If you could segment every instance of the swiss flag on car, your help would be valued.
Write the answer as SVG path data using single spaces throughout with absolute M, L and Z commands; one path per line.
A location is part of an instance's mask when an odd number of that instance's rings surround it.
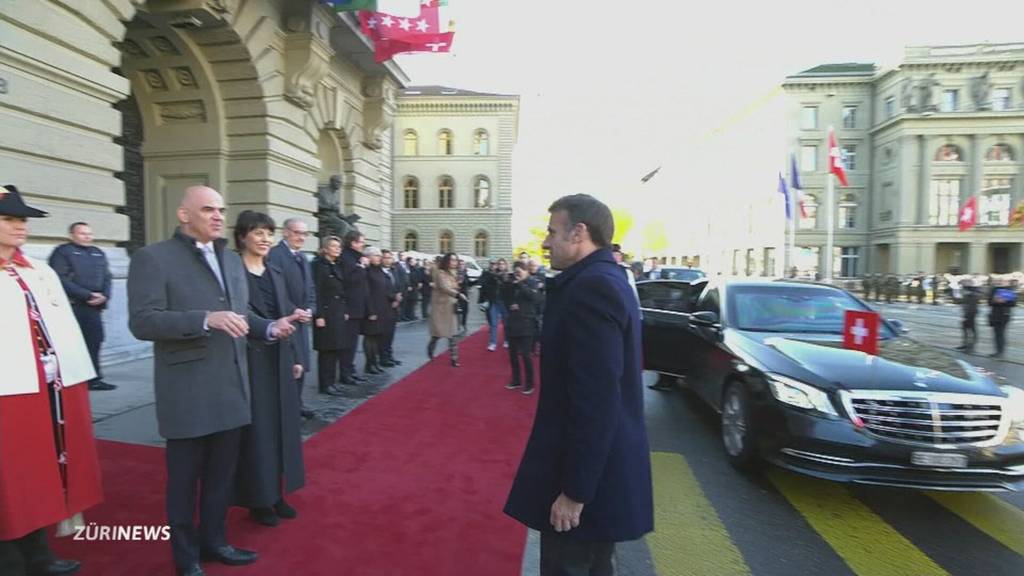
M 878 313 L 870 311 L 847 310 L 845 314 L 843 336 L 844 348 L 861 351 L 873 355 L 877 355 L 880 318 Z

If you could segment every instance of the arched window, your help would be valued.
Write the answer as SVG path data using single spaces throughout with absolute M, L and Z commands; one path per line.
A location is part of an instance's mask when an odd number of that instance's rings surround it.
M 1013 179 L 1009 177 L 990 177 L 983 180 L 978 209 L 978 224 L 990 226 L 1005 226 L 1009 224 L 1013 183 Z
M 940 162 L 959 162 L 963 161 L 963 155 L 959 147 L 953 144 L 946 144 L 939 148 L 935 156 L 935 161 Z
M 479 129 L 474 132 L 473 149 L 475 155 L 489 155 L 489 135 L 487 131 L 483 129 Z
M 404 237 L 404 251 L 418 251 L 418 235 L 412 231 L 408 231 Z
M 403 141 L 404 142 L 403 149 L 403 154 L 407 156 L 413 156 L 418 155 L 418 136 L 415 130 L 405 130 Z
M 801 217 L 799 220 L 800 229 L 806 229 L 811 230 L 816 229 L 817 225 L 816 221 L 818 205 L 816 196 L 809 194 L 804 194 L 803 199 L 803 205 L 805 216 Z
M 477 258 L 485 258 L 489 257 L 488 250 L 488 233 L 480 231 L 474 236 L 474 256 Z
M 841 198 L 838 206 L 839 226 L 840 229 L 852 229 L 856 228 L 856 220 L 857 204 L 856 197 L 852 194 L 846 194 Z
M 489 180 L 483 176 L 478 176 L 474 182 L 474 206 L 477 208 L 486 208 L 491 206 L 491 186 Z
M 439 131 L 438 138 L 438 153 L 441 155 L 453 155 L 453 135 L 451 131 L 447 129 Z
M 986 161 L 1007 161 L 1012 162 L 1014 159 L 1012 148 L 1007 144 L 999 143 L 1001 144 L 996 144 L 989 149 L 986 155 Z
M 404 208 L 419 208 L 419 185 L 418 180 L 414 177 L 410 176 L 405 178 L 403 185 L 404 199 Z
M 439 252 L 442 254 L 446 254 L 453 251 L 454 239 L 452 232 L 448 231 L 442 231 L 439 236 Z
M 438 188 L 439 208 L 454 208 L 454 182 L 452 178 L 448 176 L 442 176 L 439 181 Z

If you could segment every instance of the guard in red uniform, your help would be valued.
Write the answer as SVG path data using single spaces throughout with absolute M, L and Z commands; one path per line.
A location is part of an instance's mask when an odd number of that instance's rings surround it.
M 0 324 L 5 332 L 0 352 L 0 503 L 0 573 L 4 576 L 26 576 L 71 574 L 79 569 L 77 561 L 55 559 L 48 546 L 44 528 L 70 519 L 102 500 L 102 491 L 86 383 L 95 376 L 92 362 L 57 274 L 47 264 L 28 257 L 20 251 L 28 236 L 27 218 L 45 217 L 46 213 L 26 205 L 14 185 L 0 188 Z

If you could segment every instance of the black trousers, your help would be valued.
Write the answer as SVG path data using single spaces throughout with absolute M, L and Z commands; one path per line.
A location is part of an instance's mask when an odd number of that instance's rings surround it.
M 26 576 L 30 568 L 34 568 L 51 562 L 54 558 L 47 542 L 45 529 L 38 529 L 16 540 L 0 541 L 0 575 L 7 576 Z
M 421 308 L 421 314 L 422 318 L 426 319 L 429 317 L 430 295 L 428 294 L 421 294 L 420 304 Z
M 993 326 L 995 340 L 996 352 L 998 354 L 1004 354 L 1006 343 L 1006 337 L 1005 335 L 1008 322 L 995 322 Z
M 414 292 L 405 292 L 401 306 L 401 318 L 408 320 L 416 320 L 416 305 L 418 298 L 413 297 Z
M 104 331 L 102 319 L 102 309 L 84 304 L 74 304 L 72 308 L 81 331 L 97 375 L 93 382 L 101 381 L 101 374 L 99 358 L 101 345 L 104 339 Z
M 571 540 L 568 533 L 545 532 L 541 532 L 540 559 L 540 576 L 614 576 L 616 570 L 614 558 L 615 542 L 583 542 Z
M 977 341 L 976 323 L 974 319 L 968 320 L 962 320 L 962 333 L 963 337 L 962 346 L 968 351 L 973 351 L 975 345 Z
M 393 359 L 393 343 L 396 331 L 398 318 L 398 309 L 393 309 L 385 320 L 382 327 L 383 331 L 380 338 L 380 354 L 383 359 Z
M 381 360 L 380 347 L 381 334 L 365 334 L 363 337 L 363 346 L 365 362 L 365 369 L 369 369 L 370 367 L 378 364 Z
M 167 479 L 167 514 L 174 560 L 177 567 L 183 569 L 199 562 L 200 549 L 211 549 L 227 544 L 225 526 L 226 517 L 233 493 L 235 472 L 240 448 L 241 427 L 200 437 L 187 439 L 168 439 L 166 447 Z M 193 520 L 198 492 L 199 505 L 199 525 L 197 530 Z
M 522 364 L 522 369 L 525 374 L 525 385 L 527 389 L 533 389 L 534 372 L 533 368 L 532 355 L 533 344 L 534 340 L 533 336 L 517 336 L 509 338 L 509 346 L 508 350 L 511 365 L 512 383 L 518 385 L 523 381 L 520 377 L 520 364 Z
M 355 366 L 354 362 L 358 345 L 358 341 L 361 330 L 363 319 L 357 319 L 351 318 L 346 320 L 342 329 L 342 345 L 340 362 L 341 370 L 341 378 L 346 379 L 355 373 Z
M 322 350 L 318 352 L 318 391 L 322 393 L 329 387 L 338 382 L 339 372 L 339 366 L 341 358 L 341 350 Z

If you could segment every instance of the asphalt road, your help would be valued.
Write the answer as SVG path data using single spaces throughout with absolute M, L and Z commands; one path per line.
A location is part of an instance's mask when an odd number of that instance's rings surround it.
M 938 493 L 901 489 L 851 486 L 804 477 L 773 468 L 749 477 L 732 470 L 721 450 L 717 416 L 684 389 L 663 392 L 646 390 L 646 404 L 655 490 L 656 532 L 643 541 L 623 546 L 618 557 L 624 574 L 690 575 L 742 575 L 785 576 L 804 575 L 913 576 L 917 575 L 1012 576 L 1024 575 L 1024 493 Z M 655 376 L 648 372 L 644 377 L 651 383 Z

